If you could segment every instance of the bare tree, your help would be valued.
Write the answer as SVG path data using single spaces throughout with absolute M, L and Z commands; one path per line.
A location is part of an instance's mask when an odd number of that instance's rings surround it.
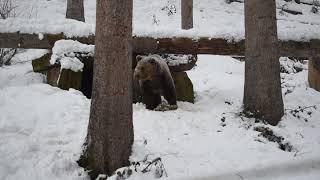
M 15 9 L 17 8 L 17 7 L 14 0 L 0 0 L 0 18 L 2 19 L 6 19 L 10 17 L 15 17 L 16 15 Z M 12 57 L 17 53 L 17 49 L 13 48 L 3 48 L 1 49 L 0 50 L 0 67 L 4 65 L 10 65 Z
M 0 0 L 0 15 L 1 19 L 5 19 L 9 17 L 14 17 L 15 15 L 15 10 L 17 7 L 15 4 L 14 0 Z
M 84 11 L 84 5 L 83 0 L 67 0 L 67 5 L 66 18 L 73 19 L 80 21 L 85 22 Z
M 280 120 L 284 113 L 280 77 L 280 68 L 278 46 L 276 14 L 276 9 L 275 0 L 245 0 L 245 22 L 246 50 L 245 54 L 246 58 L 245 67 L 244 107 L 247 112 L 248 111 L 265 120 L 272 125 L 276 125 Z
M 0 50 L 0 67 L 4 65 L 10 65 L 11 63 L 11 61 L 14 56 L 17 52 L 17 49 L 9 48 L 3 48 L 1 49 Z
M 132 0 L 97 0 L 95 55 L 94 68 L 92 97 L 90 117 L 86 142 L 84 152 L 79 161 L 80 165 L 85 167 L 91 170 L 91 178 L 95 178 L 99 174 L 112 174 L 116 169 L 129 164 L 129 157 L 131 154 L 131 148 L 133 141 L 132 103 L 132 46 L 132 9 L 133 4 Z

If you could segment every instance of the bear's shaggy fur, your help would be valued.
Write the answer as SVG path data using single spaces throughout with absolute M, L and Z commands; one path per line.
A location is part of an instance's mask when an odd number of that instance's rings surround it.
M 171 109 L 177 109 L 177 101 L 175 85 L 168 66 L 164 59 L 162 59 L 159 55 L 155 55 L 143 56 L 138 55 L 136 58 L 137 62 L 137 66 L 135 67 L 134 74 L 134 83 L 138 84 L 140 92 L 142 96 L 142 103 L 146 104 L 146 108 L 152 110 L 158 107 L 161 103 L 161 94 L 167 100 L 168 104 L 172 106 Z

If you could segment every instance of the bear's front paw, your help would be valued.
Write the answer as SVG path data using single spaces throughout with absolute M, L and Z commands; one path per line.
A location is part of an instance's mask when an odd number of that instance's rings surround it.
M 171 105 L 165 104 L 161 104 L 159 105 L 153 110 L 158 111 L 166 111 L 175 110 L 179 107 L 176 105 Z

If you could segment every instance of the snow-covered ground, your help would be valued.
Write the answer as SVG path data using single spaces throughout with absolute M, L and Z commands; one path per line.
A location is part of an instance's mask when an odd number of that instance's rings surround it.
M 238 180 L 247 179 L 316 180 L 320 179 L 320 93 L 308 88 L 307 77 L 307 70 L 294 74 L 283 74 L 283 87 L 292 91 L 284 96 L 286 114 L 278 126 L 273 127 L 260 123 L 254 123 L 254 119 L 241 118 L 238 114 L 241 110 L 243 92 L 244 70 L 244 63 L 228 57 L 220 56 L 200 55 L 198 62 L 198 66 L 187 72 L 194 84 L 196 99 L 195 104 L 180 102 L 178 110 L 165 112 L 158 112 L 146 110 L 143 104 L 133 104 L 134 112 L 133 116 L 135 137 L 131 161 L 142 161 L 147 155 L 149 160 L 161 157 L 169 179 L 233 179 Z M 0 179 L 5 180 L 28 179 L 26 180 L 88 179 L 86 172 L 77 165 L 76 161 L 79 157 L 87 128 L 89 113 L 90 101 L 78 91 L 72 89 L 65 91 L 45 84 L 43 75 L 32 72 L 31 63 L 27 61 L 46 52 L 39 50 L 29 50 L 17 55 L 13 65 L 0 68 Z M 271 128 L 276 135 L 284 137 L 284 143 L 288 142 L 293 147 L 291 152 L 280 150 L 277 143 L 271 142 L 260 136 L 253 128 L 262 126 Z M 154 178 L 154 173 L 135 173 L 129 178 L 136 180 L 144 179 L 149 180 Z M 309 108 L 293 116 L 289 109 L 301 108 L 316 105 L 317 109 Z
M 180 0 L 133 0 L 134 5 L 133 12 L 133 35 L 138 36 L 163 37 L 187 37 L 196 38 L 200 37 L 223 38 L 233 40 L 239 40 L 244 39 L 244 4 L 236 2 L 228 4 L 223 0 L 194 0 L 194 28 L 190 30 L 181 30 L 180 4 Z M 76 20 L 65 19 L 66 4 L 66 0 L 15 0 L 17 4 L 16 17 L 3 20 L 0 19 L 0 32 L 15 32 L 19 31 L 22 33 L 59 33 L 63 32 L 69 36 L 82 36 L 94 34 L 95 24 L 95 13 L 96 5 L 94 0 L 84 0 L 86 23 L 75 21 Z M 311 13 L 311 6 L 302 4 L 298 5 L 294 1 L 290 2 L 286 2 L 283 0 L 277 0 L 277 8 L 278 30 L 279 38 L 285 40 L 300 40 L 305 41 L 313 38 L 316 39 L 320 37 L 320 14 Z M 301 15 L 294 15 L 281 11 L 281 8 L 300 11 L 304 14 Z

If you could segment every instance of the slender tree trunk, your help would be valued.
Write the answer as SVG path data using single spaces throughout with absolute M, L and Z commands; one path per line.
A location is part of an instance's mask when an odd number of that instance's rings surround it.
M 265 120 L 272 125 L 276 125 L 280 120 L 284 113 L 280 77 L 280 68 L 278 46 L 276 12 L 275 0 L 245 0 L 245 22 L 246 50 L 245 54 L 246 58 L 245 67 L 244 106 L 245 110 L 255 114 L 256 116 Z
M 115 170 L 128 164 L 131 153 L 131 148 L 133 141 L 132 103 L 132 67 L 131 63 L 132 53 L 131 47 L 132 41 L 132 0 L 97 0 L 97 9 L 95 53 L 92 99 L 90 117 L 88 129 L 87 141 L 85 145 L 86 148 L 80 160 L 80 164 L 90 170 L 92 170 L 90 175 L 93 179 L 99 174 L 106 174 L 111 175 Z
M 311 57 L 309 60 L 308 76 L 309 86 L 314 89 L 318 91 L 320 91 L 320 57 Z
M 193 28 L 193 0 L 181 0 L 181 23 L 182 29 L 186 29 L 187 30 Z
M 83 0 L 67 0 L 67 5 L 66 18 L 73 19 L 80 21 L 85 22 L 84 11 L 84 5 Z

